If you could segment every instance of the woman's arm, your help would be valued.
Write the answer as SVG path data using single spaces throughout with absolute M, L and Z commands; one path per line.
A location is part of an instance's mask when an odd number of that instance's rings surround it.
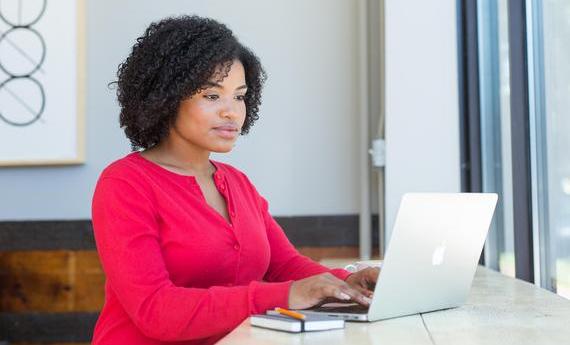
M 294 280 L 289 293 L 289 307 L 297 309 L 305 309 L 323 302 L 329 297 L 338 300 L 345 300 L 350 299 L 364 305 L 369 305 L 372 292 L 367 285 L 368 281 L 375 283 L 378 275 L 377 269 L 373 272 L 359 272 L 353 274 L 343 269 L 329 269 L 300 254 L 288 240 L 282 229 L 269 213 L 266 200 L 260 197 L 262 209 L 271 250 L 270 266 L 265 276 L 265 280 L 274 282 L 290 280 Z M 332 276 L 322 275 L 329 272 Z
M 275 283 L 252 282 L 246 286 L 232 287 L 212 287 L 207 289 L 189 288 L 175 286 L 169 278 L 161 252 L 157 219 L 151 196 L 141 188 L 123 179 L 104 177 L 98 182 L 93 201 L 93 222 L 97 247 L 108 282 L 126 312 L 142 333 L 149 337 L 165 341 L 171 341 L 202 338 L 231 331 L 251 314 L 262 313 L 275 307 L 288 307 L 288 295 L 291 282 Z
M 322 273 L 329 272 L 341 280 L 345 280 L 351 273 L 342 269 L 330 269 L 315 262 L 307 257 L 300 254 L 294 247 L 287 238 L 282 229 L 269 212 L 267 202 L 263 197 L 259 196 L 260 209 L 263 215 L 271 251 L 271 257 L 269 269 L 265 277 L 267 281 L 275 282 L 291 280 L 297 280 Z

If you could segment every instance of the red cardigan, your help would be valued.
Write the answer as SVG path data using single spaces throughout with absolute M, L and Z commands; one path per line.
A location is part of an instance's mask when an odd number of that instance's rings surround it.
M 215 184 L 226 201 L 231 223 L 208 205 L 194 177 L 173 173 L 144 158 L 138 153 L 132 153 L 106 167 L 100 176 L 93 199 L 92 216 L 97 248 L 106 277 L 105 302 L 94 331 L 93 344 L 122 345 L 170 344 L 212 344 L 232 330 L 251 314 L 262 313 L 275 307 L 288 307 L 289 289 L 292 281 L 329 271 L 344 281 L 349 273 L 343 270 L 330 270 L 299 254 L 290 243 L 280 227 L 268 212 L 268 205 L 243 173 L 226 164 L 215 162 Z

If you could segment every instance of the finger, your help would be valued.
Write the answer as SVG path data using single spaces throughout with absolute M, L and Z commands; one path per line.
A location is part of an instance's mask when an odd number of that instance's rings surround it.
M 338 287 L 337 291 L 332 291 L 333 295 L 327 295 L 338 299 L 344 301 L 352 300 L 360 304 L 369 305 L 371 301 L 370 296 L 372 295 L 372 291 L 368 290 L 365 277 L 360 274 L 357 285 L 350 285 L 338 278 L 333 275 L 328 276 L 324 276 L 332 285 L 336 285 Z
M 358 276 L 354 280 L 354 284 L 357 284 L 364 288 L 369 290 L 374 289 L 374 287 L 377 281 L 379 274 L 379 269 L 375 268 L 367 268 L 363 270 L 362 270 Z
M 339 287 L 339 288 L 344 294 L 349 295 L 351 300 L 358 303 L 366 306 L 370 305 L 371 301 L 371 299 L 357 290 L 358 289 L 351 288 L 346 284 L 343 286 Z
M 340 301 L 336 298 L 332 297 L 327 297 L 321 301 L 317 304 L 316 303 L 315 307 L 319 307 L 326 304 L 331 303 L 351 303 L 353 302 L 345 301 Z
M 368 283 L 365 277 L 360 277 L 360 279 L 354 281 L 354 280 L 347 282 L 348 286 L 357 290 L 361 293 L 368 297 L 374 292 L 369 289 Z
M 371 284 L 369 283 L 369 279 L 365 273 L 364 270 L 362 274 L 354 275 L 352 279 L 346 281 L 349 285 L 351 287 L 356 289 L 367 296 L 371 294 L 375 284 Z
M 373 283 L 375 284 L 377 281 L 380 273 L 380 269 L 378 268 L 369 268 L 365 273 L 366 279 L 367 277 L 368 282 Z
M 367 288 L 373 290 L 375 287 L 379 277 L 380 271 L 380 269 L 376 268 L 369 270 L 365 276 L 365 280 L 366 280 L 365 284 Z
M 350 286 L 355 289 L 362 294 L 367 297 L 371 298 L 373 294 L 373 291 L 368 288 L 368 286 L 364 287 L 359 285 L 353 285 L 355 286 Z
M 322 294 L 324 298 L 330 297 L 343 301 L 348 301 L 352 299 L 351 295 L 342 290 L 339 285 L 333 284 L 328 284 L 324 285 Z

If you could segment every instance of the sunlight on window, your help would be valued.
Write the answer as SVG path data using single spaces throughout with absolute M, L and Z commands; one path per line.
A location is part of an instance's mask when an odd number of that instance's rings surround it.
M 556 290 L 558 294 L 570 300 L 570 257 L 565 258 L 561 258 L 556 261 L 556 274 L 557 278 L 556 283 Z

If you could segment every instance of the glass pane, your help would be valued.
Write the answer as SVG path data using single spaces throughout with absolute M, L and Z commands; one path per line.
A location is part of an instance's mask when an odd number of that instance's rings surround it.
M 541 249 L 541 281 L 543 286 L 552 290 L 565 297 L 570 299 L 570 124 L 570 66 L 568 62 L 570 55 L 570 1 L 564 0 L 532 1 L 533 35 L 533 62 L 534 76 L 533 81 L 536 110 L 534 116 L 535 127 L 537 132 L 535 150 L 537 169 L 536 180 L 539 205 L 538 212 Z
M 510 276 L 515 276 L 514 253 L 514 248 L 511 155 L 510 114 L 509 44 L 508 39 L 508 19 L 507 0 L 483 0 L 478 2 L 478 11 L 480 87 L 482 160 L 483 176 L 483 191 L 499 193 L 499 201 L 495 215 L 485 247 L 485 265 Z

